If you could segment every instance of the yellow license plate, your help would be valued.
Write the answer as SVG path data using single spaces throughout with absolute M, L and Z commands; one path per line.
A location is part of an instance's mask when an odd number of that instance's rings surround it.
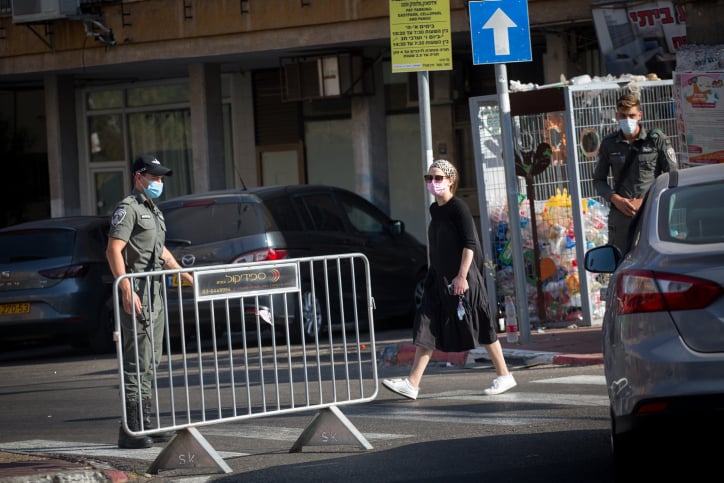
M 8 315 L 25 314 L 30 312 L 30 303 L 14 303 L 12 304 L 0 304 L 0 315 Z
M 178 282 L 179 276 L 175 274 L 170 277 L 171 281 L 170 286 L 173 287 L 178 287 Z M 187 287 L 192 285 L 184 279 L 182 279 L 182 287 Z

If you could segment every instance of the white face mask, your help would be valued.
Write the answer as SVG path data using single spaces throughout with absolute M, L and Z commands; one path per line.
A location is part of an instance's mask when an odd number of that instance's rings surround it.
M 636 129 L 638 124 L 638 120 L 626 118 L 619 120 L 619 126 L 625 135 L 633 135 Z

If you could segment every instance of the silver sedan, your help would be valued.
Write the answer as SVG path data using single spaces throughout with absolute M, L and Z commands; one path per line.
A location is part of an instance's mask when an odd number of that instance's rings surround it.
M 666 434 L 679 427 L 692 427 L 692 418 L 697 417 L 708 427 L 724 413 L 724 234 L 724 164 L 692 167 L 660 176 L 648 192 L 642 208 L 632 224 L 627 253 L 623 255 L 611 245 L 593 248 L 586 253 L 584 264 L 588 271 L 603 274 L 610 273 L 603 324 L 604 367 L 610 402 L 612 443 L 616 463 L 624 466 L 640 448 L 639 437 Z

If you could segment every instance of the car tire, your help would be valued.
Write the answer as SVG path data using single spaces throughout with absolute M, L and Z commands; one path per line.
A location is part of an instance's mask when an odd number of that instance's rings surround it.
M 113 335 L 115 328 L 115 320 L 112 299 L 108 299 L 101 307 L 95 327 L 91 329 L 87 337 L 87 346 L 94 354 L 107 354 L 113 352 L 115 348 L 115 343 L 113 339 Z
M 413 317 L 419 308 L 421 304 L 424 291 L 424 285 L 426 278 L 426 273 L 421 273 L 418 277 L 415 285 L 414 292 L 414 296 Z
M 294 332 L 294 342 L 299 343 L 306 341 L 310 342 L 315 340 L 315 332 L 318 338 L 324 326 L 324 318 L 322 310 L 322 306 L 318 294 L 313 295 L 311 289 L 303 289 L 301 296 L 302 300 L 300 309 L 298 312 L 300 316 Z

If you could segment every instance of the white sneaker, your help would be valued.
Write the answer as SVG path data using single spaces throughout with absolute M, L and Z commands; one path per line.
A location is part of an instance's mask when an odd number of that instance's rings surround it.
M 517 385 L 517 384 L 513 376 L 509 374 L 504 376 L 499 376 L 494 379 L 492 385 L 488 388 L 484 390 L 484 395 L 496 395 L 501 394 L 511 389 Z
M 419 390 L 413 387 L 410 383 L 407 378 L 403 379 L 396 378 L 398 379 L 385 379 L 381 382 L 386 388 L 398 394 L 410 399 L 415 400 L 417 397 Z

